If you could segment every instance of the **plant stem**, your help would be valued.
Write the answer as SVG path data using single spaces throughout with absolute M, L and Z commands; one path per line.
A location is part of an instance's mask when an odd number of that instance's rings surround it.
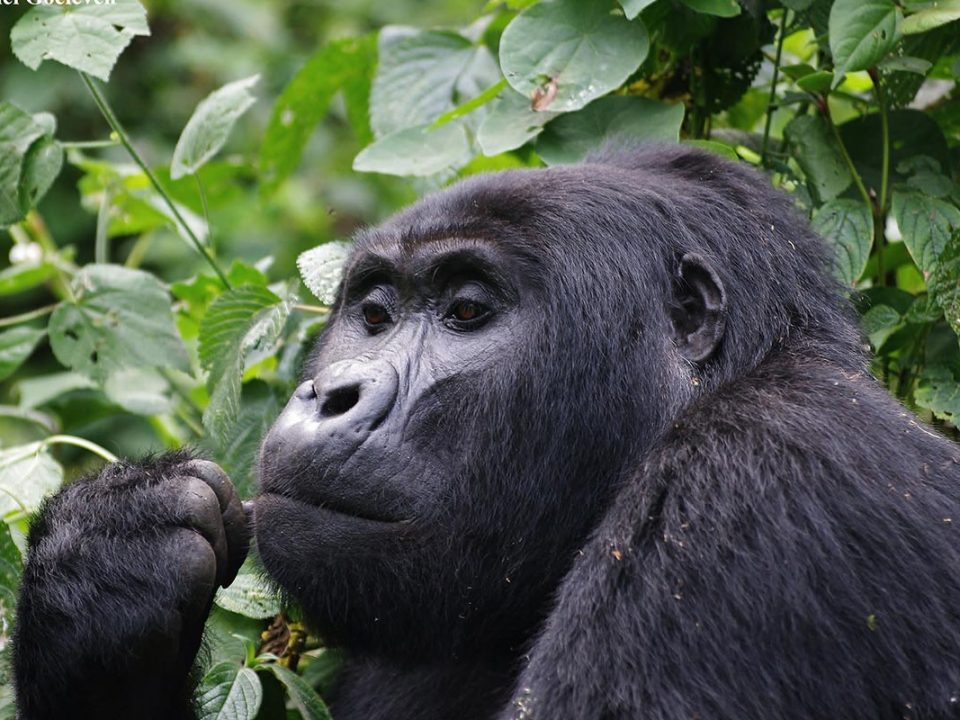
M 63 141 L 59 144 L 65 149 L 98 149 L 116 146 L 120 144 L 120 140 L 112 140 L 90 141 Z
M 53 435 L 41 441 L 44 447 L 55 444 L 62 444 L 75 446 L 84 449 L 101 457 L 109 463 L 113 463 L 118 462 L 119 458 L 101 446 L 97 444 L 79 437 L 68 435 Z
M 154 173 L 133 146 L 128 136 L 105 98 L 88 75 L 81 71 L 80 75 L 91 94 L 100 111 L 131 157 L 144 173 L 156 191 L 161 196 L 172 213 L 194 245 L 197 250 L 215 272 L 227 290 L 232 288 L 224 272 L 184 219 L 172 198 L 163 187 Z
M 880 194 L 875 207 L 875 239 L 878 262 L 878 279 L 881 286 L 886 285 L 886 273 L 883 261 L 883 254 L 885 242 L 885 229 L 888 206 L 888 195 L 890 156 L 890 138 L 888 110 L 885 92 L 879 70 L 874 70 L 870 72 L 874 85 L 876 98 L 881 118 L 882 150 L 882 162 Z
M 307 313 L 318 314 L 328 314 L 331 309 L 327 306 L 314 305 L 302 304 L 293 304 L 291 307 L 295 310 Z
M 776 89 L 778 81 L 787 21 L 788 10 L 784 8 L 781 20 L 775 58 L 773 64 L 773 70 L 761 150 L 761 164 L 767 168 L 768 146 L 773 114 L 775 110 L 776 93 Z
M 61 304 L 55 303 L 20 314 L 3 318 L 0 318 L 0 327 L 6 327 L 24 323 L 51 313 Z
M 823 114 L 829 125 L 836 141 L 842 157 L 850 172 L 857 188 L 867 207 L 873 209 L 873 203 L 860 175 L 855 166 L 844 144 L 838 128 L 832 119 L 826 98 L 823 99 Z
M 95 244 L 94 255 L 96 263 L 101 264 L 109 262 L 109 240 L 108 236 L 109 212 L 112 201 L 112 193 L 108 188 L 104 193 L 98 213 L 95 237 Z
M 207 226 L 208 232 L 207 241 L 211 249 L 215 251 L 214 238 L 210 218 L 207 198 L 204 186 L 199 174 L 199 169 L 193 173 L 197 186 L 201 201 L 204 219 Z

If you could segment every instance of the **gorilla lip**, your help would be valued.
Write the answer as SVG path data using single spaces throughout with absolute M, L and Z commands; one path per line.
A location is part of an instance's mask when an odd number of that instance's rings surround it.
M 370 523 L 375 523 L 381 525 L 396 525 L 405 524 L 410 521 L 391 518 L 366 512 L 353 504 L 325 499 L 319 500 L 308 500 L 285 493 L 279 492 L 267 492 L 261 494 L 258 499 L 270 497 L 278 498 L 285 502 L 294 503 L 322 512 Z

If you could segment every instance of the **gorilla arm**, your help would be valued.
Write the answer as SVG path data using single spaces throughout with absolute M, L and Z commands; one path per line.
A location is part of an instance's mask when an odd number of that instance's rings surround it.
M 960 513 L 958 450 L 914 422 L 870 379 L 785 356 L 694 406 L 625 487 L 564 581 L 555 607 L 516 685 L 514 700 L 500 718 L 646 720 L 777 718 L 816 719 L 957 718 L 956 696 L 960 683 L 960 581 L 950 569 L 958 567 L 960 551 L 950 521 Z
M 48 718 L 163 718 L 169 720 L 192 717 L 189 676 L 216 586 L 231 583 L 247 552 L 248 532 L 242 507 L 227 476 L 216 465 L 177 454 L 143 465 L 120 463 L 106 467 L 97 478 L 74 482 L 48 501 L 31 528 L 14 644 L 14 672 L 20 720 L 44 720 Z

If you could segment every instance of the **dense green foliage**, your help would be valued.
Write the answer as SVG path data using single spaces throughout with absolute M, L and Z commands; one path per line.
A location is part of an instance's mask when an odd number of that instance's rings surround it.
M 111 5 L 1 7 L 0 79 L 0 235 L 9 259 L 0 262 L 0 597 L 3 645 L 10 632 L 26 526 L 46 493 L 113 458 L 194 444 L 224 466 L 245 496 L 252 494 L 257 443 L 294 385 L 304 351 L 323 324 L 351 230 L 468 173 L 578 161 L 611 138 L 690 143 L 766 170 L 836 249 L 836 270 L 858 304 L 878 375 L 907 406 L 953 435 L 960 421 L 960 96 L 960 0 L 510 0 L 477 7 L 464 1 L 375 3 L 224 0 L 117 1 Z M 199 690 L 204 718 L 327 717 L 318 694 L 336 667 L 335 655 L 316 646 L 249 565 L 229 590 L 220 592 L 210 624 L 211 668 Z M 12 715 L 9 686 L 3 686 L 4 714 Z

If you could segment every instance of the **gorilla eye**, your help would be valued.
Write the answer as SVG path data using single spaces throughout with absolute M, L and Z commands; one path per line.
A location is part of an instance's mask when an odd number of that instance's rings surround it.
M 378 328 L 390 322 L 391 320 L 389 313 L 383 306 L 373 303 L 365 303 L 362 308 L 364 320 L 367 326 L 371 328 Z
M 475 327 L 481 323 L 489 316 L 490 312 L 489 308 L 478 302 L 470 300 L 462 299 L 454 301 L 446 316 L 455 326 L 463 329 Z

